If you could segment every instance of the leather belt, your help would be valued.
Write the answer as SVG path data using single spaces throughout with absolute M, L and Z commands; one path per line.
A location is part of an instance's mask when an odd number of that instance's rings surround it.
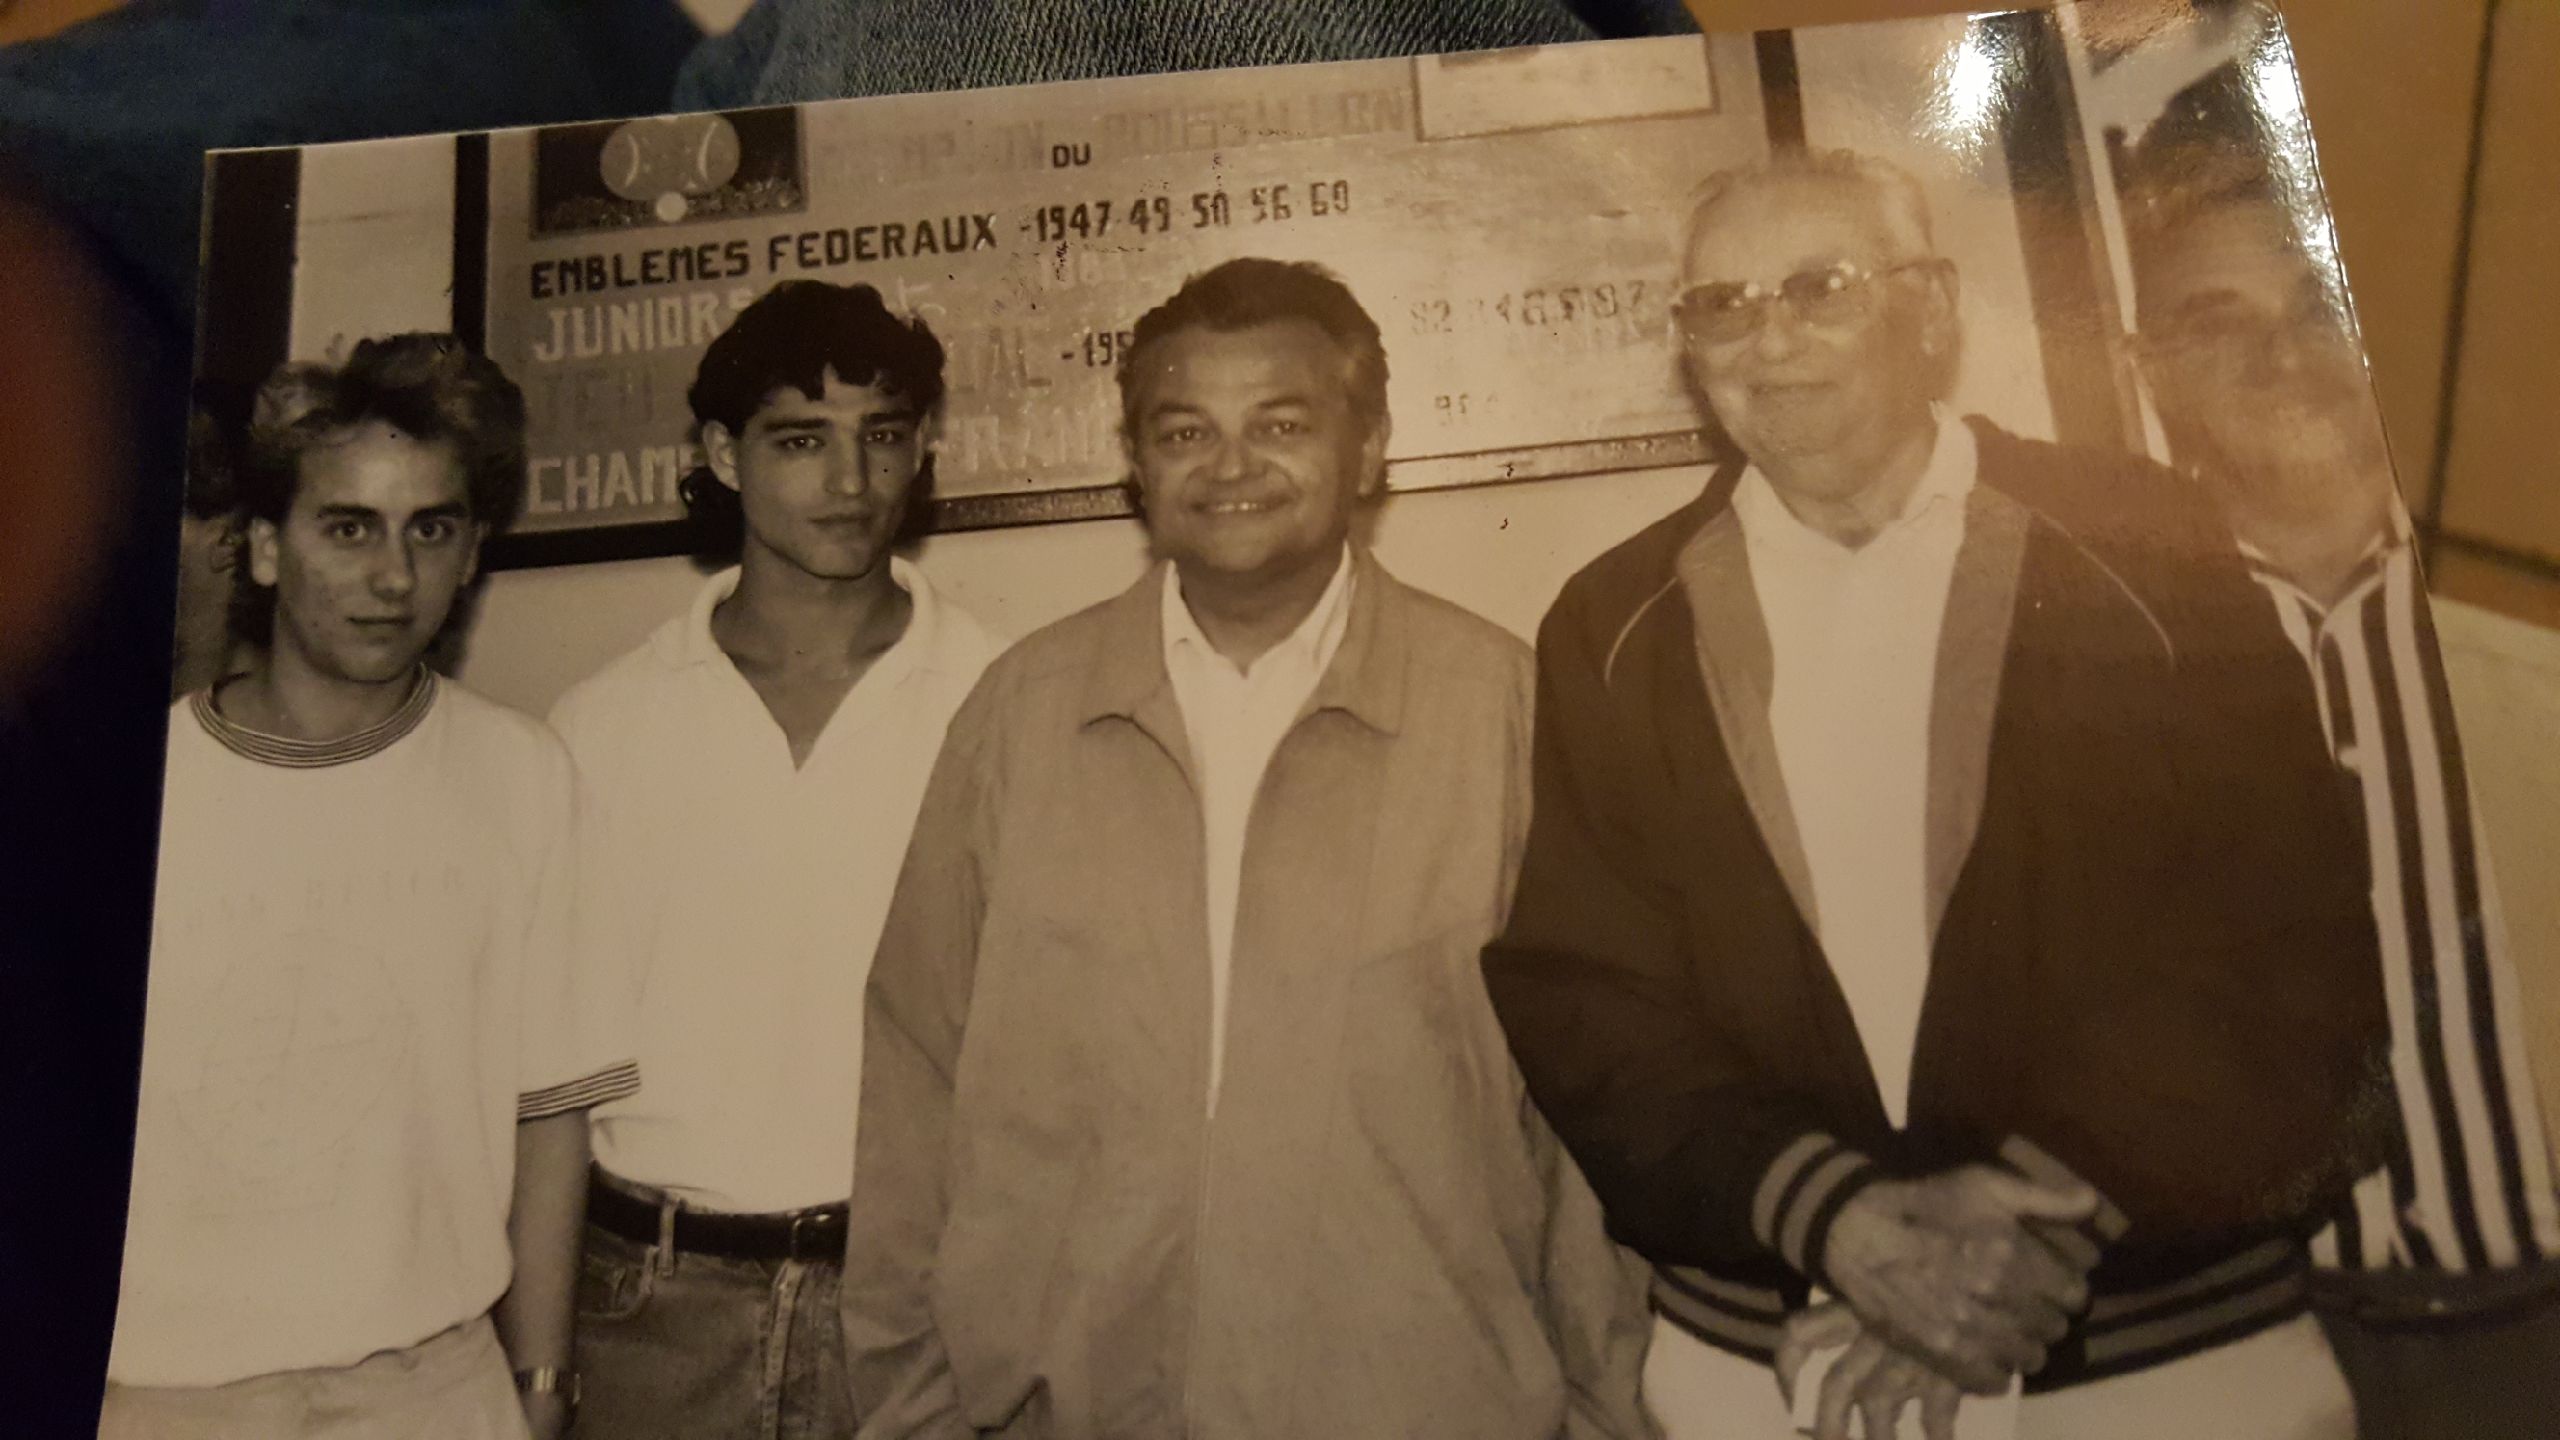
M 2497 1323 L 2560 1306 L 2560 1261 L 2534 1261 L 2515 1266 L 2457 1273 L 2419 1267 L 2361 1271 L 2312 1271 L 2311 1292 L 2315 1306 L 2381 1329 L 2425 1329 Z
M 845 1252 L 848 1230 L 847 1205 L 839 1203 L 790 1212 L 738 1213 L 687 1209 L 672 1199 L 653 1200 L 637 1194 L 599 1171 L 593 1172 L 588 1190 L 587 1219 L 599 1228 L 637 1245 L 656 1246 L 670 1239 L 676 1251 L 734 1260 L 840 1263 Z

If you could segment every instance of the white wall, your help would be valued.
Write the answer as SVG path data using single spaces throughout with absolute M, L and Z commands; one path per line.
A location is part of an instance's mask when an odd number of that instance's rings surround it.
M 450 286 L 453 258 L 454 143 L 446 137 L 428 137 L 367 144 L 310 147 L 303 152 L 300 198 L 297 213 L 297 272 L 290 342 L 293 360 L 338 361 L 356 341 L 369 336 L 419 330 L 439 331 L 451 328 Z

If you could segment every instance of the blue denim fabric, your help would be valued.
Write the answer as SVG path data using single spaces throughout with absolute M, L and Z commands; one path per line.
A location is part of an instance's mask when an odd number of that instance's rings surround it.
M 935 0 L 758 0 L 734 31 L 698 46 L 679 76 L 675 98 L 679 108 L 710 108 L 1223 67 L 1353 59 L 1695 31 L 1695 23 L 1679 0 Z
M 193 320 L 203 151 L 212 148 L 293 144 L 585 119 L 661 109 L 678 62 L 700 36 L 673 0 L 135 0 L 124 8 L 51 37 L 0 49 L 0 127 L 8 162 L 55 207 L 91 233 L 144 287 L 156 307 L 183 333 Z
M 671 1268 L 657 1263 L 656 1251 L 590 1225 L 585 1236 L 578 1296 L 576 1365 L 583 1385 L 576 1434 L 618 1440 L 843 1440 L 855 1430 L 839 1313 L 842 1266 L 794 1261 L 738 1261 L 681 1253 Z

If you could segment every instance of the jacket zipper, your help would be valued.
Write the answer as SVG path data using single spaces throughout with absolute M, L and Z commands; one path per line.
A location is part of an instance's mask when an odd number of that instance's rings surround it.
M 1181 1434 L 1187 1440 L 1197 1435 L 1199 1427 L 1194 1411 L 1205 1245 L 1213 1173 L 1214 1125 L 1214 1094 L 1204 1078 L 1203 1110 L 1195 1176 L 1195 1202 L 1192 1223 L 1182 1381 L 1179 1399 Z M 1191 793 L 1195 823 L 1195 852 L 1201 857 L 1200 894 L 1203 921 L 1202 938 L 1208 940 L 1207 928 L 1211 921 L 1206 905 L 1207 865 L 1205 795 L 1179 756 L 1175 767 Z M 1218 1023 L 1213 1006 L 1213 1027 Z
M 1211 1162 L 1214 1146 L 1213 1125 L 1204 1121 L 1196 1188 L 1197 1201 L 1193 1218 L 1190 1265 L 1189 1302 L 1181 1396 L 1182 1433 L 1186 1437 L 1197 1436 L 1199 1429 L 1194 1409 L 1202 1299 L 1205 1246 L 1214 1168 Z
M 1190 1289 L 1190 1321 L 1186 1335 L 1181 1409 L 1184 1436 L 1195 1437 L 1199 1430 L 1194 1408 L 1207 1230 L 1213 1199 L 1217 1100 L 1223 1087 L 1221 1083 L 1212 1085 L 1203 1097 L 1204 1108 L 1193 1220 Z M 1245 815 L 1246 846 L 1238 854 L 1237 914 L 1242 915 L 1244 849 L 1249 849 L 1253 818 L 1260 808 L 1282 751 L 1306 717 L 1302 714 L 1285 730 L 1264 765 Z M 1229 936 L 1228 1002 L 1224 1016 L 1213 1015 L 1213 1026 L 1227 1028 L 1235 1008 L 1234 935 Z M 1200 792 L 1194 784 L 1195 811 L 1200 817 L 1199 852 L 1206 862 L 1206 817 Z M 1225 1036 L 1212 1036 L 1213 1047 L 1225 1048 Z M 1206 874 L 1202 877 L 1204 902 Z
M 1185 1440 L 1198 1436 L 1199 1427 L 1194 1410 L 1204 1260 L 1215 1170 L 1216 1100 L 1222 1088 L 1222 1078 L 1203 1095 L 1204 1110 L 1195 1195 L 1190 1266 L 1190 1318 L 1187 1326 L 1181 1399 L 1182 1429 Z M 1261 807 L 1282 753 L 1312 713 L 1312 693 L 1266 757 L 1245 815 L 1245 845 L 1238 853 L 1237 914 L 1242 917 L 1243 864 L 1250 847 L 1253 819 Z M 1205 796 L 1185 765 L 1176 764 L 1192 791 L 1197 822 L 1196 843 L 1203 861 L 1202 890 L 1204 923 L 1215 919 L 1206 914 L 1206 829 Z M 1232 1028 L 1224 1023 L 1234 1012 L 1234 934 L 1229 937 L 1228 1003 L 1224 1016 L 1213 1013 L 1213 1027 Z M 1224 1036 L 1213 1036 L 1213 1044 L 1224 1049 Z

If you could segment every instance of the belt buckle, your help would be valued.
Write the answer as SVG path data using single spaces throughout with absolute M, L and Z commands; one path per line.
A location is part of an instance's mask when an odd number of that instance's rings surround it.
M 812 1234 L 821 1231 L 830 1217 L 824 1210 L 809 1210 L 795 1213 L 790 1219 L 788 1233 L 789 1258 L 796 1260 L 814 1258 L 803 1251 L 804 1224 Z
M 653 1256 L 660 1276 L 671 1276 L 676 1273 L 677 1261 L 676 1222 L 679 1204 L 672 1196 L 661 1194 L 657 1208 L 657 1239 Z

